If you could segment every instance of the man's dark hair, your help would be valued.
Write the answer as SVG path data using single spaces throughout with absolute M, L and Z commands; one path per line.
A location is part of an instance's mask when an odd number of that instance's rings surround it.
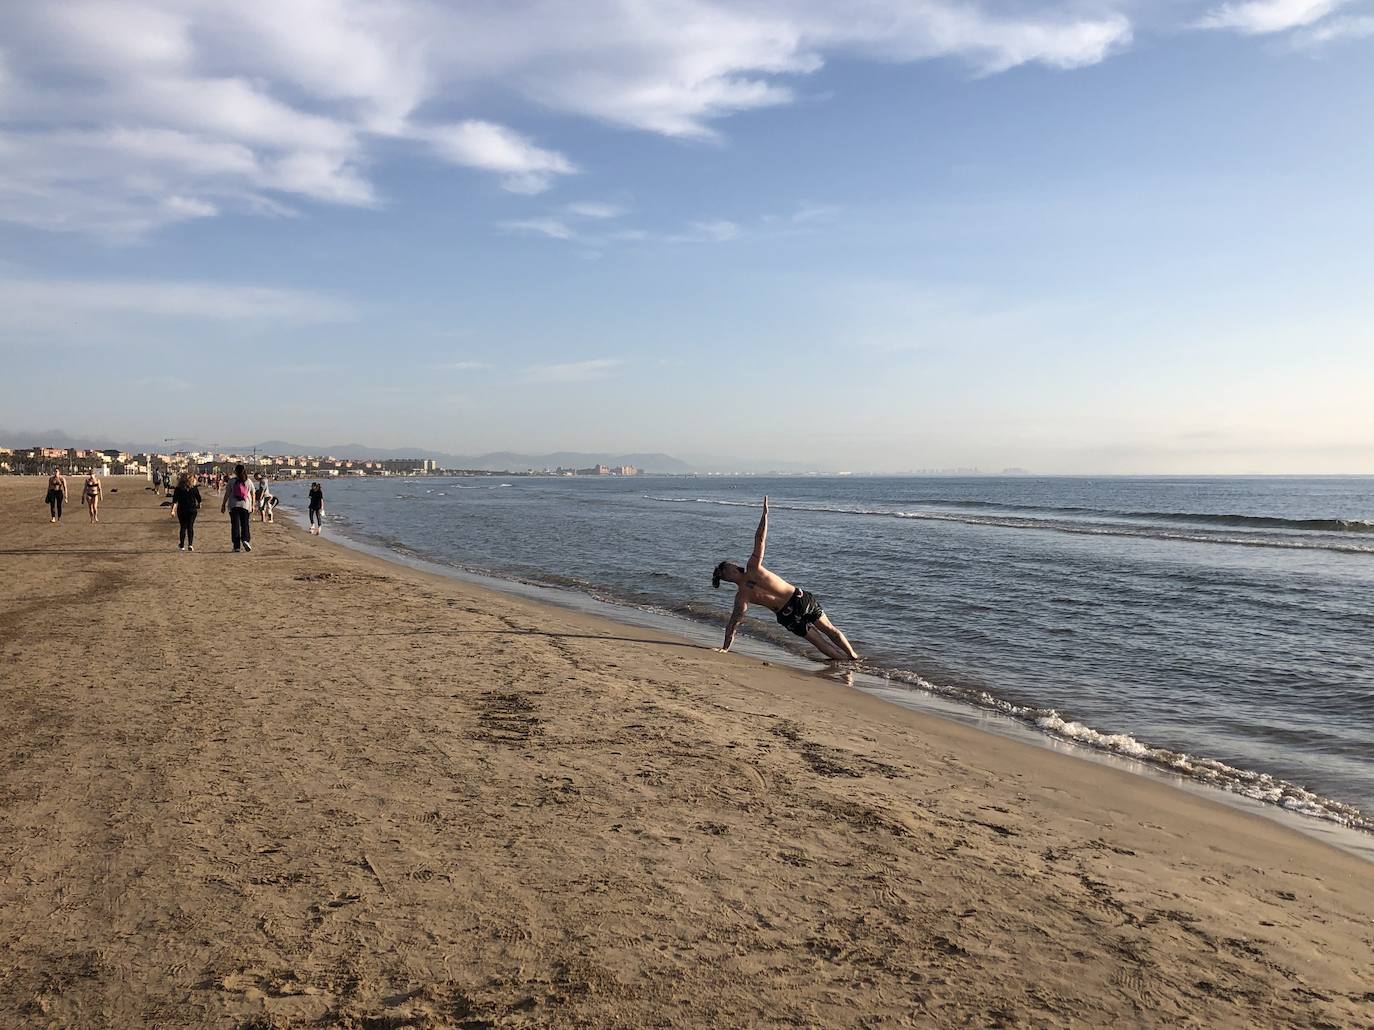
M 712 587 L 718 589 L 724 572 L 732 564 L 728 561 L 720 561 L 713 571 L 712 580 Z

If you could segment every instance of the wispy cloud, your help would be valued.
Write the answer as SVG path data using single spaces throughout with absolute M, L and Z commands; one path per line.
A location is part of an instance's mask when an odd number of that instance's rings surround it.
M 554 176 L 573 174 L 577 170 L 563 154 L 536 146 L 526 137 L 504 126 L 485 121 L 469 120 L 461 123 L 423 130 L 422 135 L 431 142 L 440 155 L 453 163 L 498 173 L 502 176 L 502 187 L 514 193 L 531 194 L 547 191 Z
M 624 363 L 618 359 L 592 359 L 576 362 L 544 364 L 530 366 L 525 370 L 524 379 L 532 383 L 578 383 L 604 379 L 608 377 Z
M 441 371 L 476 371 L 490 369 L 490 365 L 485 362 L 466 360 L 441 362 L 431 365 L 433 369 Z
M 574 240 L 578 235 L 561 219 L 553 217 L 541 217 L 516 220 L 510 220 L 499 223 L 499 227 L 508 232 L 538 236 L 561 240 Z
M 356 315 L 350 304 L 325 294 L 283 288 L 173 281 L 62 280 L 0 279 L 0 325 L 27 325 L 69 324 L 89 316 L 196 320 L 286 322 L 296 324 L 327 323 L 351 320 Z
M 816 204 L 802 204 L 790 217 L 790 221 L 795 225 L 834 220 L 841 213 L 842 208 L 836 205 Z
M 1197 27 L 1209 29 L 1229 29 L 1248 35 L 1272 34 L 1310 25 L 1322 19 L 1344 4 L 1347 0 L 1245 0 L 1238 3 L 1227 3 L 1209 12 L 1196 23 Z
M 740 228 L 734 221 L 720 220 L 690 222 L 686 231 L 663 237 L 667 243 L 721 243 L 736 239 L 740 234 Z
M 599 220 L 619 218 L 626 213 L 626 208 L 615 204 L 600 202 L 576 202 L 565 205 L 564 210 L 568 215 L 579 218 Z
M 1313 48 L 1341 41 L 1374 38 L 1374 16 L 1352 16 L 1329 19 L 1293 34 L 1293 42 L 1300 48 Z
M 579 244 L 584 247 L 596 249 L 618 244 L 645 243 L 683 244 L 700 243 L 722 243 L 737 239 L 741 234 L 740 225 L 728 220 L 692 221 L 684 229 L 673 232 L 657 232 L 629 227 L 598 233 L 571 226 L 564 217 L 552 215 L 499 222 L 498 227 L 505 232 L 533 236 Z

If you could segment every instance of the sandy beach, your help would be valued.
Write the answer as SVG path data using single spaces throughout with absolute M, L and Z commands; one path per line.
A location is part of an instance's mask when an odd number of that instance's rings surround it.
M 176 523 L 140 479 L 110 480 L 99 526 L 75 503 L 60 526 L 48 523 L 42 479 L 0 479 L 0 1024 L 42 1027 L 288 1027 L 1069 1025 L 1374 1026 L 1374 866 L 1278 824 L 1146 779 L 891 706 L 828 680 L 379 561 L 287 525 L 253 526 L 253 554 L 229 554 L 227 519 L 207 500 L 193 555 L 176 551 Z

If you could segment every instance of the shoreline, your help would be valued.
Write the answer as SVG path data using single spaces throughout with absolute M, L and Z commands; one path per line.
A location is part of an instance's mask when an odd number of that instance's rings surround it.
M 1374 899 L 1367 862 L 1281 825 L 1152 780 L 923 714 L 748 655 L 723 655 L 664 633 L 502 594 L 310 537 L 285 520 L 260 528 L 252 555 L 227 554 L 227 525 L 207 502 L 193 555 L 175 550 L 175 524 L 136 480 L 109 497 L 101 526 L 41 523 L 29 485 L 0 482 L 0 620 L 6 664 L 0 679 L 0 735 L 15 742 L 0 765 L 0 925 L 11 947 L 0 973 L 0 1009 L 38 1025 L 457 1025 L 487 1023 L 630 1025 L 1137 1023 L 1356 1025 L 1374 1020 L 1374 995 L 1362 973 L 1374 964 Z
M 750 634 L 745 630 L 738 636 L 733 652 L 754 657 L 878 697 L 897 707 L 970 726 L 990 734 L 1019 741 L 1070 758 L 1106 765 L 1263 818 L 1374 863 L 1374 831 L 1342 823 L 1333 815 L 1306 812 L 1184 774 L 1163 763 L 1096 746 L 1089 741 L 1063 735 L 987 707 L 980 706 L 920 684 L 861 671 L 837 670 Z M 715 628 L 665 610 L 635 605 L 581 590 L 531 580 L 506 578 L 451 564 L 351 535 L 347 529 L 330 528 L 329 542 L 401 567 L 449 578 L 487 590 L 606 619 L 628 627 L 653 629 L 708 646 L 719 634 Z M 285 504 L 280 507 L 298 528 L 306 527 L 305 513 Z

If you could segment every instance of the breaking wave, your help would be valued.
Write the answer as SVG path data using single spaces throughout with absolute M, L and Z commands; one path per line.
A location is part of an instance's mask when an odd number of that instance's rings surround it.
M 1326 551 L 1374 555 L 1374 545 L 1340 536 L 1374 533 L 1374 521 L 1335 519 L 1295 520 L 1260 516 L 1113 512 L 1098 509 L 1036 508 L 1029 506 L 995 505 L 988 502 L 922 502 L 991 509 L 986 514 L 958 511 L 877 509 L 858 507 L 771 504 L 774 510 L 955 523 L 1002 528 L 1029 529 L 1084 535 L 1125 537 L 1249 547 Z M 645 495 L 646 500 L 662 503 L 757 508 L 759 503 L 705 498 L 674 498 Z M 1001 514 L 1010 510 L 1070 514 L 1093 514 L 1097 519 L 1056 518 L 1045 515 Z M 1131 522 L 1127 519 L 1197 525 L 1192 531 L 1165 525 Z M 1305 534 L 1325 533 L 1327 537 L 1301 536 Z M 1278 531 L 1262 535 L 1263 530 Z

